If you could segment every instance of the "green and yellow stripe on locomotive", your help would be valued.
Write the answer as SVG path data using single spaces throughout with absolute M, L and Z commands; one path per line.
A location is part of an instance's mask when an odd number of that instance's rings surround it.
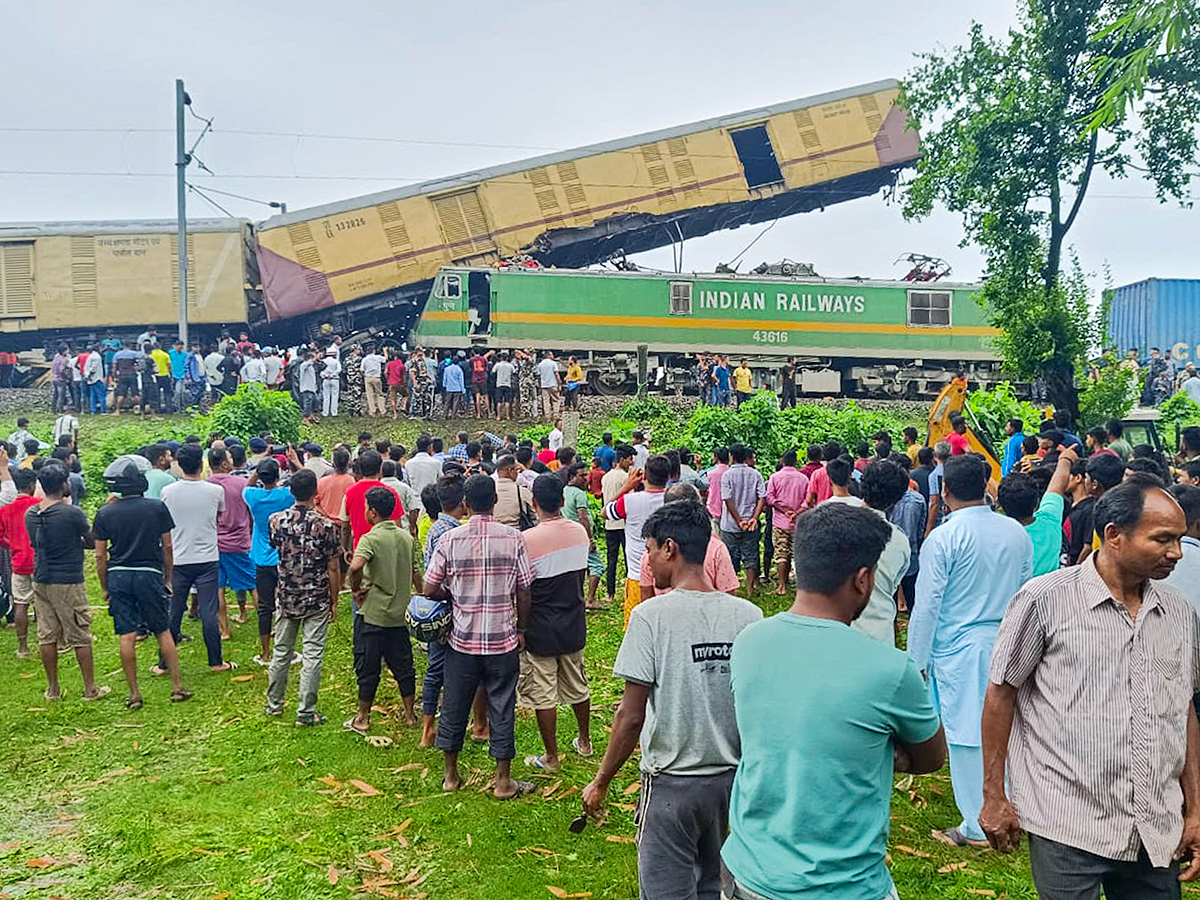
M 757 368 L 768 369 L 780 358 L 797 357 L 804 365 L 841 374 L 841 389 L 925 394 L 960 369 L 970 370 L 981 382 L 998 373 L 999 356 L 993 344 L 998 331 L 989 324 L 977 298 L 980 285 L 783 277 L 507 268 L 445 268 L 441 269 L 411 340 L 416 345 L 453 350 L 471 345 L 576 353 L 594 368 L 612 370 L 611 355 L 634 353 L 645 344 L 656 366 L 667 369 L 684 367 L 686 358 L 700 351 L 749 358 Z M 929 384 L 880 386 L 890 376 Z

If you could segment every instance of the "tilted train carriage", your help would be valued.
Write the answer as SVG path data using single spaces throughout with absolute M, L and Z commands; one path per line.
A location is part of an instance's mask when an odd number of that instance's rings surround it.
M 630 389 L 637 375 L 637 347 L 645 345 L 661 384 L 688 379 L 697 352 L 719 353 L 749 361 L 752 369 L 774 370 L 786 356 L 800 361 L 799 390 L 815 394 L 853 393 L 913 397 L 933 395 L 958 371 L 968 372 L 973 382 L 987 384 L 999 377 L 999 356 L 992 344 L 999 331 L 989 325 L 976 298 L 980 285 L 786 277 L 565 270 L 445 267 L 438 275 L 410 343 L 437 349 L 462 349 L 472 346 L 542 350 L 577 354 L 595 391 L 616 393 Z

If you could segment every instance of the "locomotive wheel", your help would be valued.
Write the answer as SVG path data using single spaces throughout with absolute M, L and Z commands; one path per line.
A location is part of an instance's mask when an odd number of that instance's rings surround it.
M 589 376 L 588 383 L 595 394 L 602 396 L 618 396 L 629 392 L 630 380 L 624 373 L 601 373 L 591 372 Z

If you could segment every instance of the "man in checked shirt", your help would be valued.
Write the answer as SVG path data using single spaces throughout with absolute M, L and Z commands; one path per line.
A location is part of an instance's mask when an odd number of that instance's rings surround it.
M 424 584 L 427 597 L 451 600 L 454 621 L 445 647 L 443 701 L 435 745 L 445 753 L 444 790 L 453 791 L 463 786 L 457 763 L 464 741 L 467 718 L 478 687 L 485 691 L 490 729 L 489 752 L 496 761 L 495 797 L 504 800 L 532 792 L 534 783 L 511 778 L 511 762 L 515 755 L 515 709 L 520 657 L 532 603 L 533 567 L 518 529 L 499 523 L 492 514 L 497 500 L 496 483 L 488 475 L 472 475 L 464 484 L 465 499 L 472 516 L 464 524 L 441 535 L 426 569 Z
M 1188 599 L 1162 582 L 1181 557 L 1180 540 L 1186 530 L 1185 514 L 1156 477 L 1137 475 L 1096 501 L 1094 521 L 1103 543 L 1084 563 L 1031 579 L 1012 599 L 997 635 L 982 718 L 984 801 L 979 820 L 993 847 L 1006 852 L 1017 846 L 1022 828 L 1030 835 L 1030 863 L 1040 900 L 1096 900 L 1102 887 L 1107 900 L 1163 900 L 1182 896 L 1179 882 L 1200 876 L 1200 735 L 1191 695 L 1200 688 L 1200 625 Z

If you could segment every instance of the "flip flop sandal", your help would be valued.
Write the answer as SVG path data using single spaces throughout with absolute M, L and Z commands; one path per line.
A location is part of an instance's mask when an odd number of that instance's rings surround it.
M 579 738 L 575 737 L 572 741 L 572 747 L 578 755 L 585 758 L 592 757 L 595 751 L 594 747 L 586 753 L 582 750 Z
M 186 690 L 180 690 L 178 691 L 174 691 L 170 696 L 170 702 L 175 703 L 185 702 L 193 697 L 193 692 Z
M 533 769 L 550 773 L 556 773 L 560 770 L 556 767 L 551 767 L 546 763 L 544 755 L 532 755 L 524 758 L 525 765 Z
M 138 710 L 143 708 L 144 703 L 142 697 L 128 697 L 124 703 L 126 710 Z
M 62 691 L 57 695 L 51 695 L 48 690 L 43 693 L 44 700 L 51 702 L 56 702 L 61 701 L 66 698 L 66 693 Z
M 97 694 L 93 696 L 82 695 L 81 698 L 84 702 L 93 702 L 102 699 L 106 696 L 111 693 L 111 687 L 107 685 L 102 685 L 97 687 Z
M 281 717 L 283 713 L 282 709 L 277 710 L 273 710 L 269 709 L 264 709 L 264 715 L 271 717 Z
M 235 671 L 240 668 L 240 665 L 236 662 L 227 659 L 221 666 L 214 668 L 210 667 L 210 671 L 216 674 Z
M 319 713 L 315 713 L 310 716 L 298 717 L 295 722 L 296 725 L 302 727 L 309 727 L 322 725 L 327 722 L 327 717 Z
M 519 780 L 514 782 L 516 789 L 515 793 L 509 796 L 497 798 L 502 801 L 510 800 L 531 794 L 538 788 L 533 782 Z
M 367 731 L 358 728 L 354 726 L 354 717 L 351 717 L 343 722 L 343 730 L 365 738 L 367 735 Z
M 388 736 L 380 735 L 369 735 L 365 737 L 366 744 L 379 749 L 390 747 L 394 744 L 394 740 Z

